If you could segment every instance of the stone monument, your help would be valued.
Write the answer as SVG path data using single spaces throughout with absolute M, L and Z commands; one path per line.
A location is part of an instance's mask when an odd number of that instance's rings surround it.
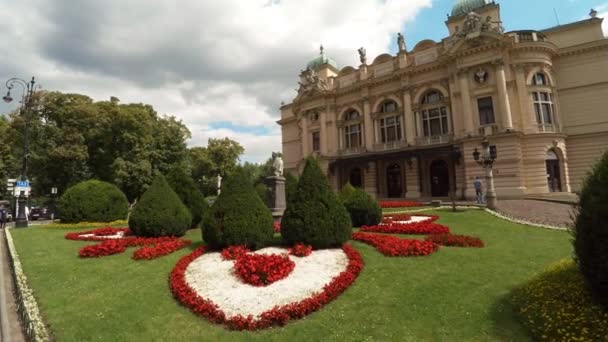
M 274 174 L 264 179 L 269 188 L 269 200 L 268 204 L 273 216 L 275 222 L 280 221 L 286 208 L 285 179 L 283 176 L 283 161 L 279 153 L 272 153 L 273 162 L 272 169 L 273 173 Z

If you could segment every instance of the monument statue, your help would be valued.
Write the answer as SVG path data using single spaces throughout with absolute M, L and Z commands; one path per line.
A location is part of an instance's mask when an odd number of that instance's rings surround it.
M 274 175 L 277 176 L 282 176 L 283 174 L 283 169 L 284 165 L 282 159 L 278 153 L 274 153 L 272 154 L 273 160 L 273 164 L 272 166 Z
M 397 36 L 398 50 L 400 52 L 406 51 L 406 47 L 404 37 L 400 32 L 396 34 L 398 35 Z
M 221 189 L 222 176 L 218 173 L 217 178 L 217 194 L 220 195 Z
M 364 47 L 362 47 L 358 49 L 360 60 L 360 61 L 362 64 L 366 64 L 366 51 Z

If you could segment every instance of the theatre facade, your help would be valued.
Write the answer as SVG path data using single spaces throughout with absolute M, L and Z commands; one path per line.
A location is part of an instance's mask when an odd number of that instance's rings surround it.
M 407 49 L 404 37 L 399 34 L 397 55 L 382 54 L 369 63 L 364 49 L 359 50 L 361 66 L 340 68 L 321 47 L 320 55 L 311 61 L 300 75 L 298 94 L 292 102 L 281 106 L 282 146 L 286 172 L 300 173 L 307 156 L 316 156 L 336 190 L 348 182 L 379 198 L 447 198 L 453 190 L 458 198 L 474 198 L 473 179 L 485 174 L 472 155 L 486 137 L 498 155 L 494 165 L 494 181 L 498 197 L 511 198 L 554 192 L 575 192 L 580 190 L 584 177 L 598 158 L 608 147 L 608 41 L 602 33 L 602 21 L 593 10 L 588 19 L 539 31 L 529 30 L 504 32 L 498 4 L 481 0 L 458 1 L 446 22 L 450 35 L 439 42 L 423 40 L 411 50 Z

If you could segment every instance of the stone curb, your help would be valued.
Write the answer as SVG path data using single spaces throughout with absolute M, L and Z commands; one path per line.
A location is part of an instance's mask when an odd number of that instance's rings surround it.
M 49 341 L 50 337 L 43 321 L 41 317 L 38 305 L 32 291 L 27 283 L 27 278 L 23 272 L 19 257 L 13 242 L 12 236 L 8 227 L 5 231 L 5 235 L 11 261 L 11 268 L 15 285 L 17 311 L 24 324 L 25 334 L 28 340 L 38 342 Z

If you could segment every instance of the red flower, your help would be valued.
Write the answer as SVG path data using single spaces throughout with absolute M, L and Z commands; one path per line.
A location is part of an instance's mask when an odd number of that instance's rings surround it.
M 234 264 L 234 270 L 237 276 L 246 283 L 256 286 L 265 286 L 286 277 L 292 272 L 295 267 L 295 263 L 289 259 L 289 255 L 265 254 L 243 254 L 237 258 Z
M 428 255 L 438 250 L 438 246 L 432 242 L 412 239 L 403 239 L 392 236 L 357 232 L 352 234 L 352 239 L 358 241 L 374 246 L 381 253 L 388 256 L 423 256 Z
M 411 215 L 405 214 L 386 214 L 383 216 L 382 223 L 391 223 L 395 221 L 410 221 L 411 219 Z
M 80 257 L 98 257 L 111 255 L 121 253 L 126 250 L 126 245 L 119 240 L 106 240 L 96 245 L 92 245 L 86 246 L 80 249 L 79 254 Z
M 451 232 L 448 227 L 440 224 L 433 223 L 433 221 L 437 220 L 439 216 L 433 215 L 415 215 L 418 216 L 429 216 L 428 220 L 418 222 L 400 223 L 391 221 L 373 226 L 362 226 L 360 230 L 362 232 L 387 233 L 394 234 L 420 234 L 424 235 L 433 234 L 443 234 Z
M 296 243 L 293 247 L 289 249 L 289 254 L 300 257 L 304 257 L 310 255 L 312 252 L 312 246 L 300 243 Z
M 246 317 L 241 315 L 229 317 L 215 304 L 211 301 L 200 297 L 187 283 L 185 279 L 185 272 L 189 264 L 205 252 L 204 247 L 200 247 L 190 254 L 181 258 L 171 273 L 169 279 L 171 290 L 176 299 L 195 313 L 204 317 L 212 322 L 225 325 L 231 329 L 238 330 L 254 330 L 266 328 L 277 325 L 285 325 L 289 320 L 301 318 L 319 309 L 336 298 L 354 282 L 363 268 L 363 261 L 359 253 L 350 246 L 346 245 L 342 247 L 349 260 L 346 270 L 342 272 L 329 283 L 324 286 L 322 291 L 311 296 L 301 301 L 281 306 L 277 306 L 255 318 L 251 314 Z
M 238 246 L 230 246 L 222 250 L 221 255 L 224 260 L 234 260 L 241 256 L 246 254 L 250 252 L 250 250 L 244 245 L 240 245 Z
M 66 233 L 65 238 L 69 240 L 94 241 L 103 241 L 108 240 L 107 236 L 115 235 L 123 231 L 124 235 L 122 236 L 127 236 L 131 235 L 130 229 L 126 228 L 103 227 L 87 231 Z M 81 236 L 84 235 L 92 235 L 94 236 Z
M 273 229 L 275 233 L 280 233 L 281 231 L 281 226 L 280 222 L 276 221 L 274 222 L 273 223 Z
M 391 208 L 410 207 L 416 207 L 423 206 L 423 203 L 414 201 L 380 201 L 379 203 L 382 209 L 383 208 Z
M 475 247 L 479 248 L 484 247 L 484 243 L 481 239 L 474 237 L 462 235 L 442 234 L 434 234 L 426 237 L 425 240 L 444 246 L 470 247 Z

